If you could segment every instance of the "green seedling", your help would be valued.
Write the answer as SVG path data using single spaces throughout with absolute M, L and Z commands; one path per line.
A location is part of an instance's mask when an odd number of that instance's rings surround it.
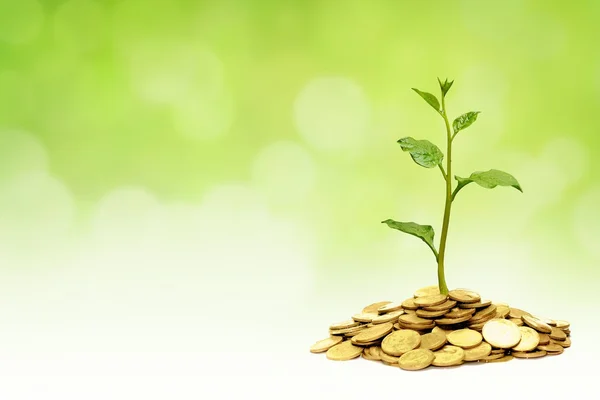
M 434 243 L 434 228 L 429 225 L 420 225 L 413 222 L 400 222 L 390 219 L 381 222 L 392 228 L 417 237 L 423 240 L 432 251 L 436 259 L 438 268 L 438 285 L 441 294 L 448 294 L 448 288 L 445 280 L 444 261 L 452 203 L 461 189 L 473 182 L 482 187 L 490 189 L 499 186 L 510 186 L 522 192 L 521 186 L 513 176 L 500 170 L 477 171 L 465 178 L 454 176 L 457 182 L 453 189 L 452 168 L 452 145 L 458 133 L 472 125 L 477 119 L 480 111 L 471 111 L 461 115 L 453 121 L 451 126 L 446 112 L 445 97 L 454 82 L 446 79 L 443 83 L 438 77 L 441 94 L 441 103 L 435 95 L 412 88 L 440 115 L 445 125 L 447 144 L 446 169 L 443 165 L 444 156 L 441 150 L 434 144 L 426 140 L 417 140 L 411 137 L 405 137 L 398 140 L 402 150 L 409 153 L 416 164 L 426 168 L 434 168 L 438 167 L 445 182 L 445 204 L 441 235 L 438 252 Z

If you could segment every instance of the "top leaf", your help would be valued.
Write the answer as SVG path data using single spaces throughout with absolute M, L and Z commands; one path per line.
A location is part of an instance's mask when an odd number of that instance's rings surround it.
M 453 83 L 453 81 L 448 82 L 448 79 L 444 79 L 446 80 L 443 82 L 438 78 L 438 81 L 442 92 L 442 96 L 444 97 L 451 87 Z
M 415 88 L 412 89 L 417 93 L 429 104 L 439 113 L 441 113 L 440 104 L 437 98 L 432 94 L 427 92 L 423 92 Z
M 480 112 L 478 111 L 474 112 L 472 111 L 461 115 L 453 121 L 453 126 L 454 134 L 456 134 L 460 131 L 465 129 L 469 126 L 476 121 L 477 117 Z
M 398 141 L 403 151 L 408 151 L 415 162 L 416 163 L 426 168 L 433 168 L 441 164 L 444 156 L 440 149 L 434 144 L 426 140 L 417 140 L 411 137 L 400 138 Z

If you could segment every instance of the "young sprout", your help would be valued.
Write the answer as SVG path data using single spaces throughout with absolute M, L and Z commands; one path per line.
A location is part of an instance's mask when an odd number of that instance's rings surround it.
M 443 83 L 438 77 L 439 84 L 441 91 L 441 104 L 435 95 L 412 88 L 444 119 L 446 131 L 447 145 L 446 169 L 443 165 L 444 156 L 441 150 L 434 144 L 426 140 L 417 140 L 411 137 L 405 137 L 397 140 L 403 151 L 409 152 L 414 162 L 425 168 L 439 168 L 445 182 L 445 204 L 441 235 L 438 252 L 434 243 L 434 231 L 431 225 L 421 225 L 411 222 L 400 222 L 390 219 L 381 222 L 392 228 L 417 237 L 423 240 L 432 251 L 436 259 L 438 267 L 438 285 L 441 294 L 448 294 L 448 288 L 445 280 L 444 261 L 452 203 L 461 189 L 473 182 L 482 187 L 490 189 L 499 186 L 510 186 L 522 192 L 521 186 L 513 176 L 505 172 L 495 169 L 474 172 L 467 178 L 455 176 L 457 183 L 453 189 L 452 170 L 452 145 L 458 133 L 468 127 L 476 121 L 479 111 L 471 111 L 461 115 L 452 122 L 452 129 L 446 112 L 445 97 L 454 82 L 446 79 Z

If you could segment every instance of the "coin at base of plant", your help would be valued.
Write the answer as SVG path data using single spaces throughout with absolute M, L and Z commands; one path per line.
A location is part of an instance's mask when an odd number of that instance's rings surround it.
M 411 350 L 401 356 L 398 361 L 399 366 L 401 369 L 413 371 L 428 368 L 436 357 L 432 351 L 424 349 L 414 349 L 416 350 Z

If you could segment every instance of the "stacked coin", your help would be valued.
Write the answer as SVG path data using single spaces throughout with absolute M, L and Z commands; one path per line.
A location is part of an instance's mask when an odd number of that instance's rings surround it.
M 456 289 L 443 296 L 436 285 L 418 289 L 412 297 L 400 302 L 382 301 L 368 305 L 349 319 L 329 325 L 329 337 L 315 343 L 309 350 L 314 353 L 326 352 L 327 358 L 333 360 L 347 360 L 360 357 L 409 370 L 419 370 L 431 366 L 444 367 L 460 365 L 466 362 L 501 362 L 519 358 L 535 358 L 560 354 L 571 345 L 570 325 L 567 321 L 544 318 L 506 304 L 483 300 L 478 293 L 467 289 Z

